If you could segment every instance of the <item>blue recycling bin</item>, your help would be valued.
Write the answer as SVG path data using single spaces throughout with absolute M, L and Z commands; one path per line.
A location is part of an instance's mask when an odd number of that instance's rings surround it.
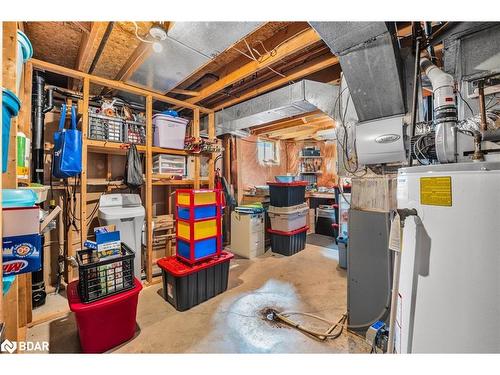
M 337 240 L 339 255 L 339 267 L 345 269 L 347 269 L 347 258 L 348 242 L 348 238 L 346 237 L 338 237 Z

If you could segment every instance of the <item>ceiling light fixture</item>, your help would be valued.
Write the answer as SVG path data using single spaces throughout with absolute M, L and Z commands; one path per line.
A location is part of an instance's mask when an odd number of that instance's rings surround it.
M 166 40 L 167 36 L 166 30 L 162 27 L 161 23 L 159 24 L 155 24 L 150 28 L 149 32 L 150 40 L 145 39 L 139 36 L 138 31 L 139 27 L 135 21 L 131 21 L 135 24 L 135 34 L 138 39 L 143 42 L 152 44 L 153 51 L 157 53 L 162 52 L 163 48 L 162 41 Z

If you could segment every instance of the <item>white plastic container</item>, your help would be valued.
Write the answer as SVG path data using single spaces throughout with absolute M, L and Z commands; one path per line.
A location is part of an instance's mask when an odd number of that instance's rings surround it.
M 186 176 L 186 157 L 177 155 L 164 155 L 156 155 L 153 160 L 153 172 L 159 174 L 166 174 L 180 176 Z
M 33 48 L 31 43 L 27 36 L 21 31 L 17 29 L 17 40 L 18 44 L 17 51 L 17 65 L 16 67 L 17 71 L 16 78 L 16 82 L 17 94 L 19 94 L 22 75 L 23 73 L 24 65 L 33 55 Z
M 184 149 L 186 131 L 186 127 L 189 121 L 189 120 L 183 118 L 170 116 L 170 115 L 158 114 L 153 116 L 154 136 L 153 142 L 154 146 L 165 148 L 180 149 Z
M 279 207 L 269 206 L 268 213 L 269 217 L 271 221 L 271 229 L 274 230 L 288 232 L 296 230 L 305 227 L 307 224 L 307 217 L 309 213 L 309 208 L 307 203 L 288 207 Z

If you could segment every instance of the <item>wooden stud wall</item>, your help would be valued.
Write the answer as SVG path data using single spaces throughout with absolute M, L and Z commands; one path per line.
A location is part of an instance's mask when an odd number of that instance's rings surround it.
M 189 155 L 185 150 L 163 149 L 152 145 L 153 136 L 152 131 L 153 100 L 159 101 L 192 109 L 193 113 L 192 135 L 198 139 L 200 132 L 200 112 L 207 113 L 209 117 L 209 135 L 215 138 L 215 129 L 214 114 L 212 110 L 201 107 L 153 92 L 117 81 L 104 78 L 38 60 L 32 58 L 31 62 L 33 67 L 63 75 L 71 78 L 83 80 L 83 99 L 81 111 L 83 113 L 82 126 L 83 147 L 82 164 L 83 169 L 81 177 L 80 196 L 80 215 L 81 219 L 80 236 L 80 245 L 86 240 L 88 233 L 87 210 L 87 201 L 89 196 L 87 192 L 88 178 L 88 168 L 87 157 L 89 152 L 102 153 L 108 155 L 119 154 L 123 155 L 126 151 L 121 144 L 86 139 L 89 118 L 88 112 L 90 85 L 94 84 L 139 95 L 146 98 L 146 145 L 137 147 L 139 152 L 143 152 L 145 156 L 146 182 L 145 186 L 146 230 L 147 243 L 146 254 L 146 277 L 148 285 L 153 282 L 153 256 L 152 247 L 153 243 L 152 186 L 157 185 L 175 186 L 192 185 L 195 189 L 199 189 L 201 185 L 200 170 L 200 162 L 201 158 L 199 154 L 193 154 L 195 161 L 195 175 L 193 180 L 176 180 L 153 182 L 154 177 L 152 165 L 153 155 L 158 153 L 184 155 Z M 74 257 L 74 248 L 70 237 L 68 239 L 69 248 L 68 255 Z M 71 267 L 67 267 L 68 280 L 72 280 L 74 276 Z M 213 170 L 209 177 L 209 186 L 214 186 L 214 175 Z M 212 167 L 214 158 L 211 154 L 209 163 Z

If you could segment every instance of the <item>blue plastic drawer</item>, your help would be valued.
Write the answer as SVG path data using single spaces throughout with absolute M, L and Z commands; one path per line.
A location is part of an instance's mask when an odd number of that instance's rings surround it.
M 194 242 L 194 259 L 191 259 L 190 254 L 190 246 L 189 242 L 177 239 L 177 254 L 183 258 L 194 261 L 204 258 L 208 256 L 216 254 L 217 250 L 217 246 L 216 237 L 207 239 Z
M 197 220 L 209 218 L 216 216 L 216 205 L 211 205 L 207 206 L 194 207 L 194 218 L 190 218 L 190 209 L 185 207 L 177 207 L 177 217 L 186 220 Z

